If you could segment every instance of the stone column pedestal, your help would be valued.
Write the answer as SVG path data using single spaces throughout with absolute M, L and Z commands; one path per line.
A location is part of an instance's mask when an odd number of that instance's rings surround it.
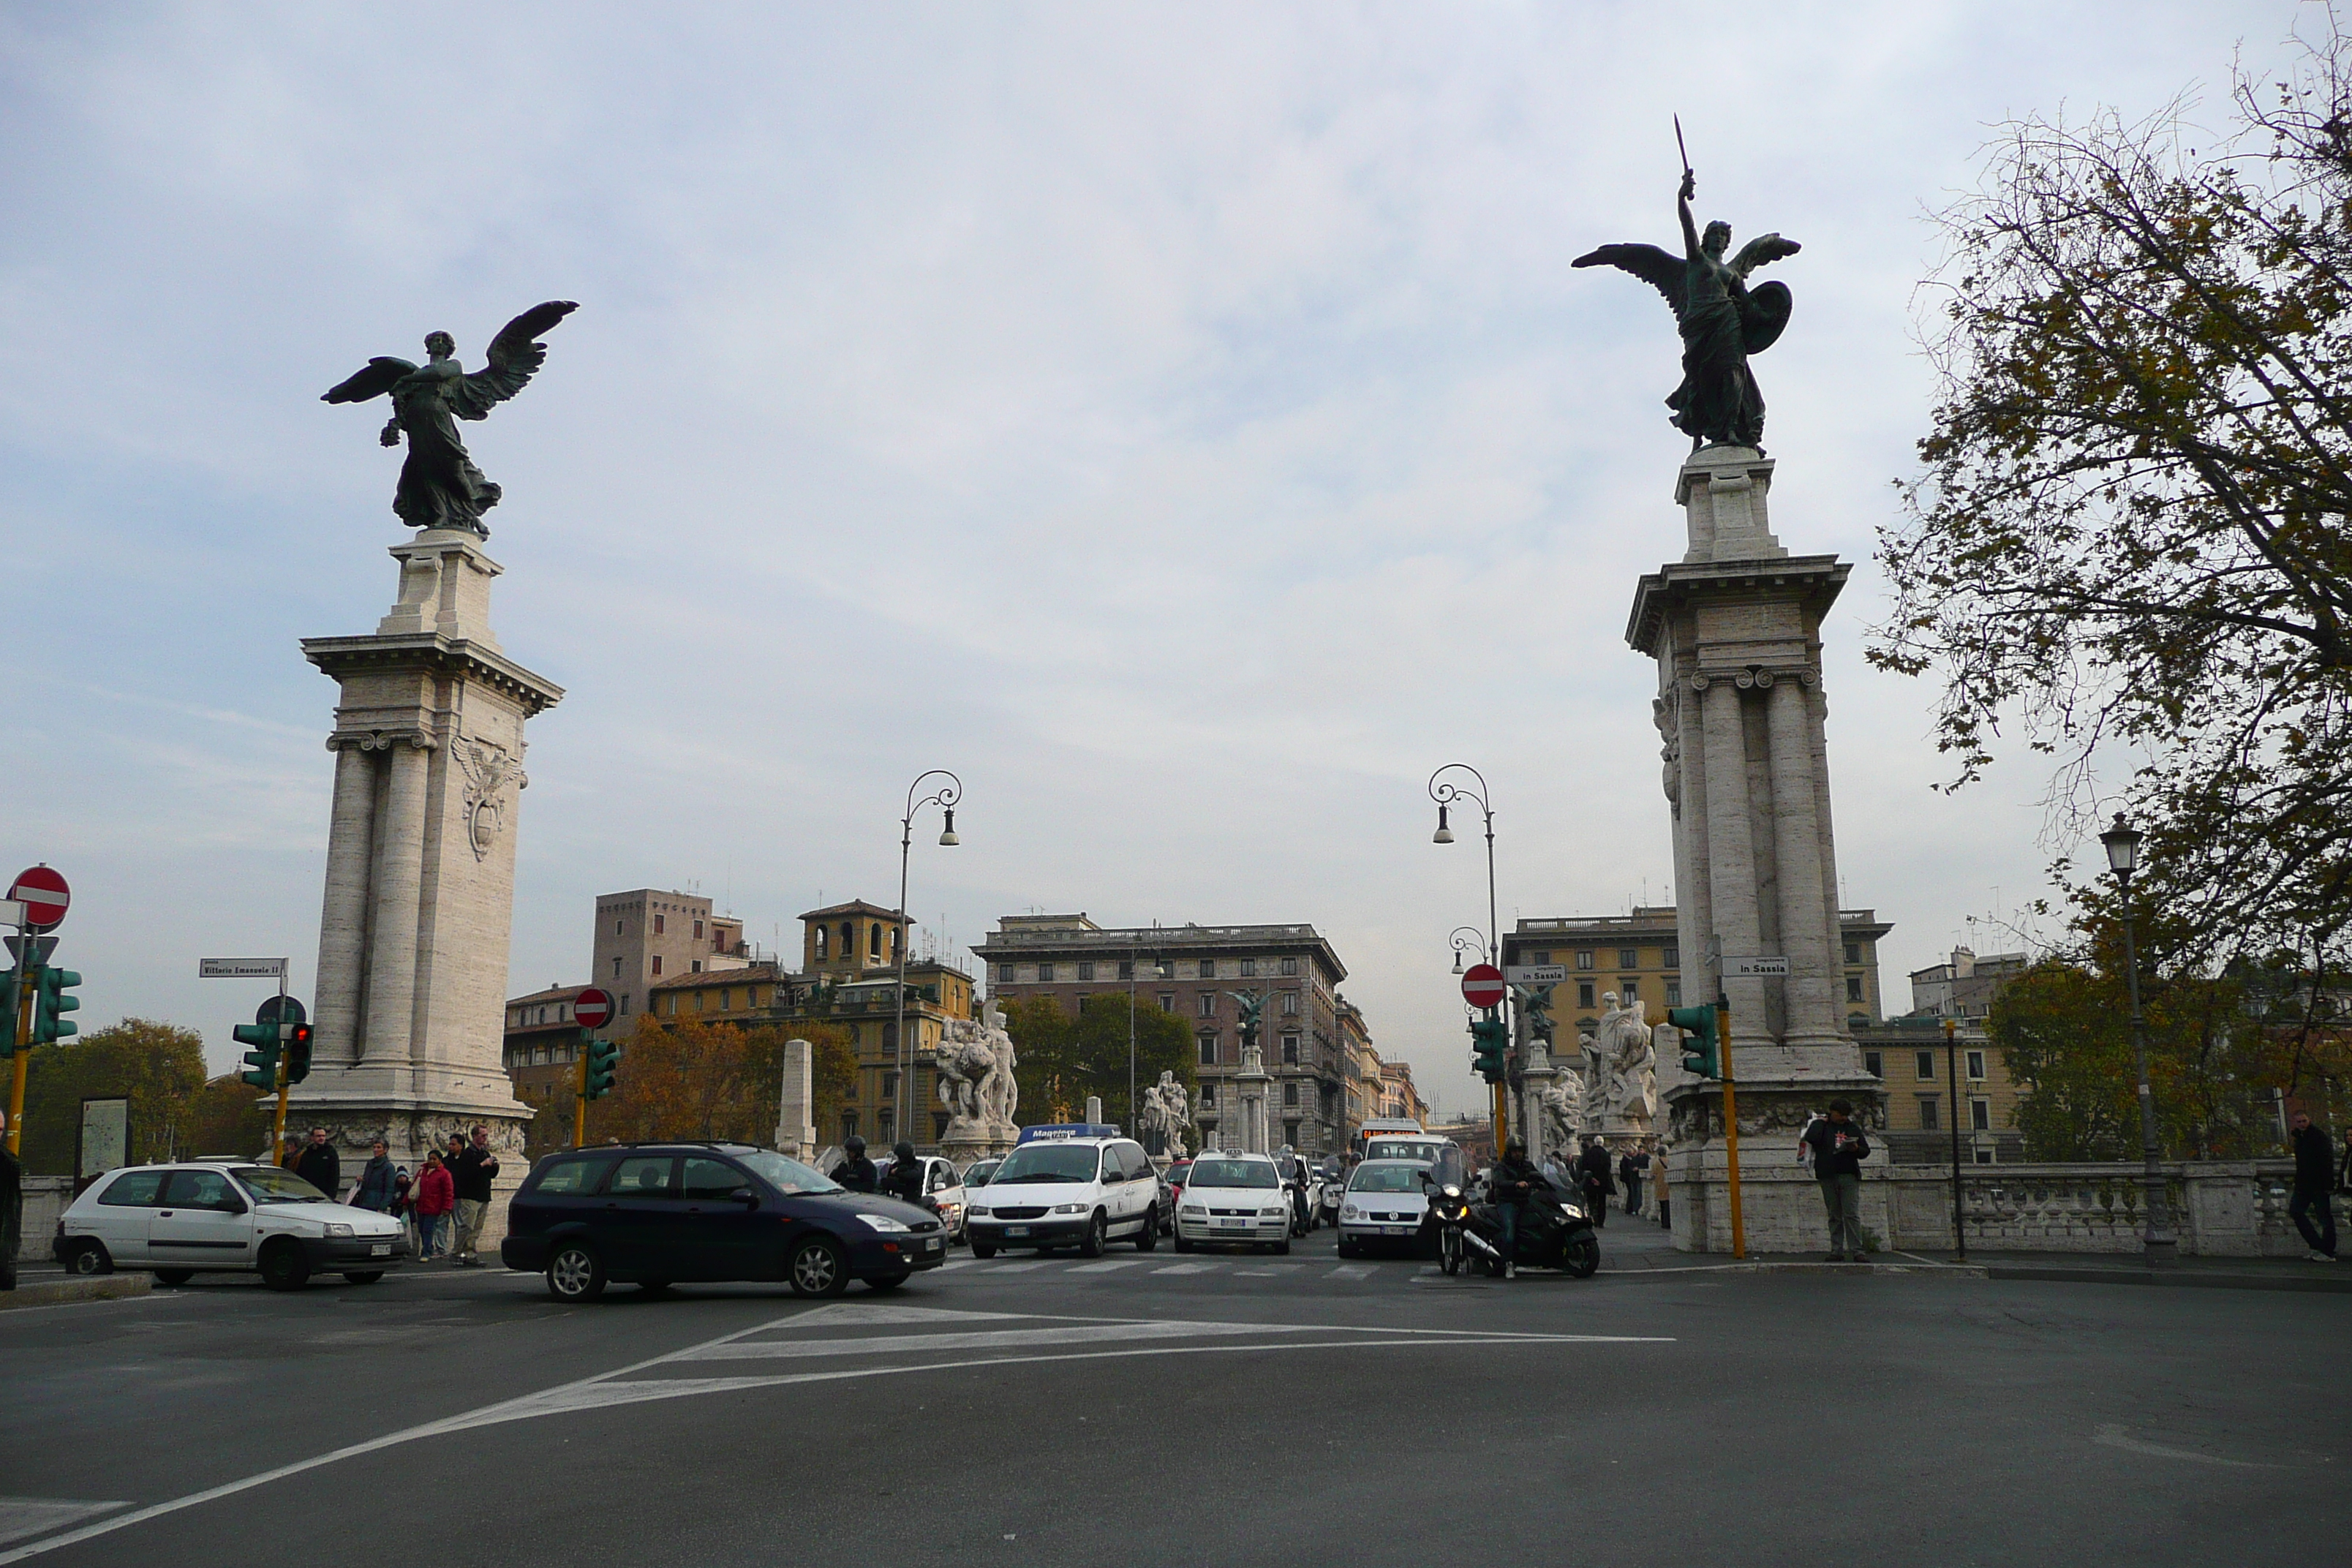
M 482 1245 L 492 1249 L 504 1232 L 505 1200 L 524 1177 L 523 1129 L 532 1111 L 514 1097 L 502 1058 L 516 831 L 526 721 L 562 699 L 562 689 L 504 657 L 488 624 L 489 584 L 500 571 L 472 533 L 433 529 L 389 551 L 402 565 L 398 598 L 372 635 L 303 639 L 305 658 L 340 683 L 334 728 L 327 742 L 337 757 L 320 943 L 313 1073 L 290 1094 L 289 1130 L 326 1126 L 350 1170 L 383 1137 L 394 1160 L 413 1170 L 452 1132 L 486 1125 L 502 1163 Z
M 1267 1116 L 1268 1096 L 1274 1078 L 1264 1069 L 1259 1045 L 1254 1040 L 1244 1042 L 1242 1068 L 1233 1080 L 1242 1106 L 1242 1140 L 1240 1152 L 1271 1153 Z
M 1867 1073 L 1843 1016 L 1842 955 L 1822 679 L 1821 625 L 1851 571 L 1832 555 L 1792 556 L 1771 531 L 1767 507 L 1775 462 L 1748 447 L 1706 447 L 1681 465 L 1675 499 L 1685 510 L 1689 547 L 1684 558 L 1640 579 L 1626 634 L 1629 645 L 1656 659 L 1660 679 L 1653 712 L 1663 741 L 1664 785 L 1674 816 L 1678 929 L 1685 1003 L 1700 1004 L 1718 990 L 1730 1003 L 1748 1246 L 1757 1251 L 1824 1247 L 1827 1226 L 1816 1192 L 1779 1176 L 1749 1183 L 1746 1173 L 1794 1166 L 1796 1130 L 1832 1097 L 1847 1099 L 1865 1127 L 1884 1126 L 1884 1088 Z M 1677 1247 L 1724 1251 L 1730 1246 L 1718 1086 L 1688 1081 L 1663 1095 Z M 1787 977 L 1724 976 L 1722 958 L 1785 958 Z
M 775 1146 L 780 1152 L 804 1163 L 814 1161 L 818 1152 L 814 1118 L 813 1074 L 813 1047 L 811 1042 L 799 1038 L 788 1039 L 784 1046 L 780 1098 L 780 1117 L 775 1134 Z

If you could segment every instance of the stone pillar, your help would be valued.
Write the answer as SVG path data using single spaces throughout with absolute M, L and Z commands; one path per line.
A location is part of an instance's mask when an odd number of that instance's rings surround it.
M 813 1046 L 808 1040 L 794 1037 L 784 1044 L 779 1119 L 774 1143 L 781 1153 L 805 1162 L 813 1159 L 817 1152 L 815 1130 L 814 1124 L 813 1071 Z
M 362 1055 L 366 937 L 378 754 L 356 744 L 335 745 L 336 765 L 317 971 L 320 982 L 312 1010 L 314 1062 L 347 1065 Z M 335 981 L 331 991 L 325 980 L 331 974 Z
M 1244 1042 L 1242 1067 L 1233 1080 L 1242 1103 L 1242 1152 L 1271 1153 L 1268 1139 L 1267 1096 L 1273 1079 L 1265 1069 L 1257 1043 L 1254 1039 Z
M 1767 697 L 1771 762 L 1771 792 L 1777 855 L 1781 942 L 1791 970 L 1786 983 L 1787 1043 L 1793 1047 L 1834 1047 L 1841 1040 L 1840 1011 L 1835 1003 L 1835 977 L 1843 974 L 1842 955 L 1832 944 L 1836 925 L 1833 908 L 1824 911 L 1822 846 L 1827 833 L 1820 819 L 1815 794 L 1815 763 L 1806 673 L 1774 681 Z
M 414 1040 L 418 910 L 421 892 L 427 756 L 419 737 L 406 743 L 393 740 L 386 753 L 382 804 L 371 831 L 373 863 L 372 909 L 373 932 L 369 953 L 364 1008 L 366 1030 L 361 1055 L 364 1060 L 408 1065 Z
M 1549 1131 L 1543 1108 L 1544 1096 L 1558 1077 L 1544 1043 L 1539 1037 L 1532 1037 L 1526 1048 L 1527 1064 L 1522 1074 L 1523 1089 L 1519 1097 L 1520 1113 L 1519 1131 L 1528 1147 L 1529 1159 L 1540 1167 L 1549 1151 Z
M 1716 923 L 1695 955 L 1685 952 L 1684 973 L 1711 973 L 1720 956 L 1752 956 L 1762 952 L 1760 908 L 1756 893 L 1758 871 L 1747 782 L 1750 771 L 1740 692 L 1731 680 L 1694 677 L 1702 712 L 1700 748 L 1710 788 L 1705 824 L 1710 900 Z M 1737 976 L 1717 981 L 1732 1009 L 1734 1046 L 1753 1047 L 1768 1040 L 1764 980 Z

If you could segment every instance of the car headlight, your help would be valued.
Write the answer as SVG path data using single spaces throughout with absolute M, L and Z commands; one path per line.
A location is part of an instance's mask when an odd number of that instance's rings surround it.
M 887 1215 L 869 1213 L 859 1213 L 856 1217 L 875 1231 L 887 1233 L 907 1233 L 909 1227 L 896 1218 Z
M 1056 1215 L 1075 1215 L 1087 1212 L 1089 1205 L 1084 1203 L 1071 1203 L 1054 1205 L 1051 1212 Z
M 1286 1207 L 1271 1207 L 1260 1209 L 1259 1213 L 1261 1219 L 1277 1219 L 1286 1217 L 1288 1212 Z
M 1343 1204 L 1341 1210 L 1341 1217 L 1349 1219 L 1353 1219 L 1360 1217 L 1360 1210 L 1353 1203 Z
M 348 1238 L 354 1236 L 353 1227 L 348 1223 L 326 1223 L 323 1228 L 324 1236 L 331 1238 L 339 1237 Z
M 971 1215 L 978 1217 L 990 1217 L 993 1215 L 992 1209 L 986 1205 L 975 1204 L 970 1206 L 969 1211 Z
M 1205 1217 L 1207 1211 L 1204 1205 L 1188 1204 L 1181 1205 L 1180 1213 L 1186 1215 L 1200 1217 Z

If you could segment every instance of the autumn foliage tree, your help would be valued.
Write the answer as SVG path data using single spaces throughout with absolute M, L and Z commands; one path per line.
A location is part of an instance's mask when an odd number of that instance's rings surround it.
M 589 1104 L 587 1121 L 588 1142 L 676 1139 L 772 1144 L 778 1120 L 784 1044 L 793 1037 L 811 1039 L 818 1127 L 837 1122 L 841 1100 L 855 1073 L 854 1051 L 845 1029 L 826 1025 L 754 1026 L 659 1018 L 645 1013 L 623 1045 L 613 1093 Z M 575 1106 L 569 1092 L 558 1092 L 537 1106 L 527 1145 L 532 1155 L 572 1143 Z
M 196 1031 L 154 1020 L 131 1017 L 83 1036 L 37 1047 L 29 1056 L 21 1157 L 28 1173 L 72 1174 L 85 1097 L 128 1097 L 131 1140 L 127 1156 L 135 1163 L 203 1152 L 252 1153 L 268 1142 L 266 1122 L 252 1124 L 250 1144 L 223 1150 L 206 1146 L 192 1136 L 191 1108 L 205 1083 L 203 1038 Z

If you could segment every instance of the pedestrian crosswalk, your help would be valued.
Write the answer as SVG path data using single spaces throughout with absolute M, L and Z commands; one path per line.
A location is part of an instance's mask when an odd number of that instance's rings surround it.
M 1401 1282 L 1418 1276 L 1437 1274 L 1435 1266 L 1413 1258 L 1332 1264 L 1318 1260 L 1304 1262 L 1241 1256 L 1168 1261 L 1147 1256 L 1086 1260 L 1057 1257 L 979 1259 L 967 1255 L 950 1258 L 936 1273 L 956 1272 L 970 1280 L 1045 1270 L 1074 1276 L 1115 1275 L 1132 1279 L 1223 1276 L 1237 1279 L 1330 1280 L 1366 1283 L 1384 1279 Z

